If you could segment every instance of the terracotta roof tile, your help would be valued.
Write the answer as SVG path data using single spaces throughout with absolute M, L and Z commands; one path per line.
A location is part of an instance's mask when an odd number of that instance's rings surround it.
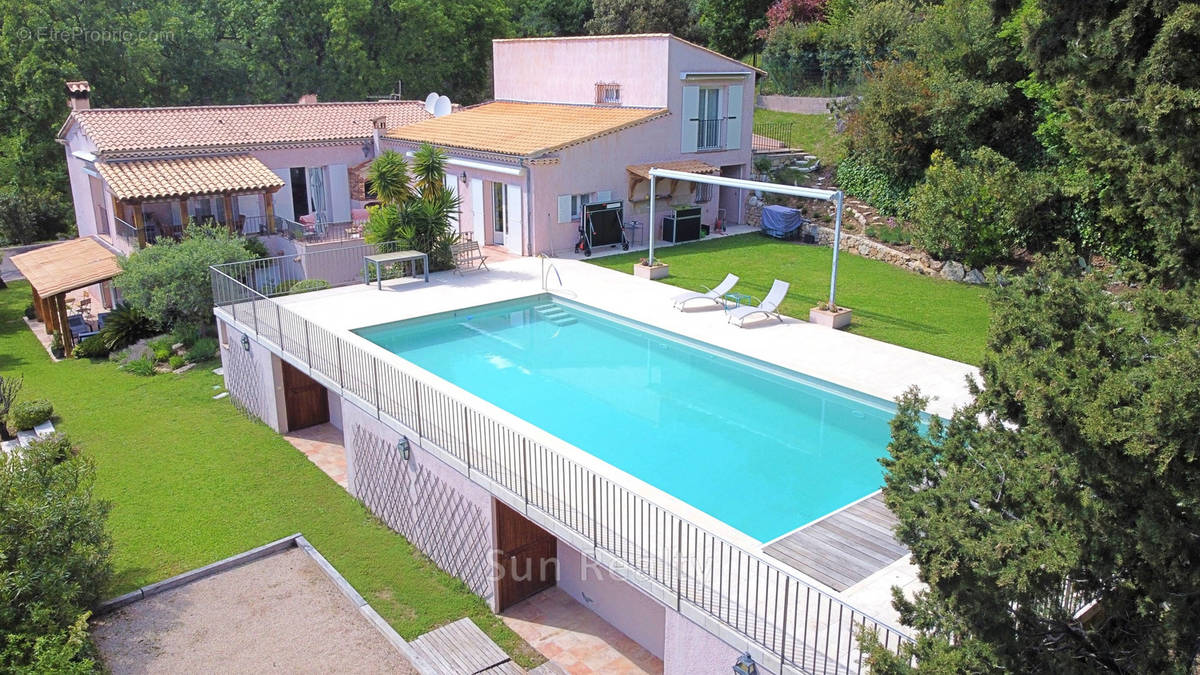
M 367 102 L 142 108 L 96 108 L 73 112 L 59 135 L 63 136 L 74 120 L 97 146 L 100 154 L 148 151 L 187 151 L 235 148 L 241 146 L 273 145 L 366 139 L 373 135 L 372 119 L 385 115 L 389 127 L 395 127 L 431 118 L 421 101 L 381 101 Z
M 414 142 L 426 142 L 442 146 L 530 157 L 582 142 L 668 114 L 667 109 L 592 106 L 496 101 L 465 109 L 452 115 L 427 120 L 387 131 L 386 137 L 390 139 Z
M 283 181 L 260 161 L 250 155 L 234 155 L 150 160 L 97 162 L 96 168 L 119 200 L 138 200 L 236 192 L 262 191 L 283 187 Z
M 41 297 L 47 298 L 60 293 L 77 289 L 118 275 L 121 271 L 117 256 L 95 240 L 88 238 L 80 238 L 48 246 L 12 256 L 11 262 L 31 284 Z

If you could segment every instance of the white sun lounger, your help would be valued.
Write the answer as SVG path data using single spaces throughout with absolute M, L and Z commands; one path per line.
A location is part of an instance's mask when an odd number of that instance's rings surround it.
M 731 323 L 736 320 L 739 327 L 743 325 L 746 318 L 761 313 L 775 318 L 782 322 L 782 317 L 777 310 L 784 299 L 789 288 L 789 283 L 776 279 L 765 299 L 758 306 L 739 306 L 729 311 L 727 321 Z
M 719 284 L 715 287 L 704 292 L 689 292 L 678 295 L 673 298 L 673 306 L 677 309 L 682 310 L 688 301 L 703 299 L 722 305 L 724 296 L 735 286 L 739 279 L 735 274 L 727 274 L 726 278 Z

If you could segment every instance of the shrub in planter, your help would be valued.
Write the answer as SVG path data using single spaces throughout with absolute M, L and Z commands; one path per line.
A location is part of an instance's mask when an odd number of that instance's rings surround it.
M 155 374 L 155 363 L 149 358 L 144 358 L 131 361 L 125 365 L 121 366 L 121 370 L 133 374 L 141 376 L 151 376 Z
M 309 279 L 297 282 L 288 290 L 288 294 L 296 294 L 331 288 L 331 284 L 327 281 L 322 279 Z
M 32 302 L 26 305 L 24 312 L 24 317 L 31 320 L 35 320 L 37 316 Z
M 178 355 L 174 355 L 169 358 L 169 365 L 172 370 L 176 370 L 184 366 L 187 362 L 185 357 Z
M 57 358 L 63 357 L 64 351 L 64 347 L 60 331 L 54 331 L 51 341 L 50 346 L 51 353 Z
M 31 429 L 51 419 L 53 412 L 53 405 L 46 398 L 26 401 L 19 401 L 13 404 L 8 415 L 8 426 L 14 430 L 22 430 Z
M 197 363 L 214 358 L 217 355 L 218 345 L 216 338 L 206 337 L 198 340 L 188 351 L 185 356 L 188 363 Z
M 76 358 L 102 358 L 109 355 L 110 351 L 105 344 L 103 338 L 99 335 L 94 335 L 83 339 L 73 348 L 73 356 Z

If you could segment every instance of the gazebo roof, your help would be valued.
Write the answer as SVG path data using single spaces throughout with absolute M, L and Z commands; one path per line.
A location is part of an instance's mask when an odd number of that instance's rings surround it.
M 80 238 L 48 246 L 12 256 L 11 262 L 31 284 L 39 296 L 45 298 L 80 288 L 112 278 L 122 272 L 116 255 L 92 238 Z

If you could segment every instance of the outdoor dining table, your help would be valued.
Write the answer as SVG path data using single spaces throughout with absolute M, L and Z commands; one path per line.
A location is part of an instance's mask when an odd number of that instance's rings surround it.
M 363 256 L 363 276 L 365 285 L 370 283 L 369 266 L 373 266 L 377 283 L 377 289 L 382 290 L 382 283 L 381 265 L 400 262 L 404 262 L 413 265 L 417 260 L 421 260 L 423 264 L 424 282 L 429 283 L 429 267 L 428 254 L 413 250 L 405 250 L 388 253 Z

